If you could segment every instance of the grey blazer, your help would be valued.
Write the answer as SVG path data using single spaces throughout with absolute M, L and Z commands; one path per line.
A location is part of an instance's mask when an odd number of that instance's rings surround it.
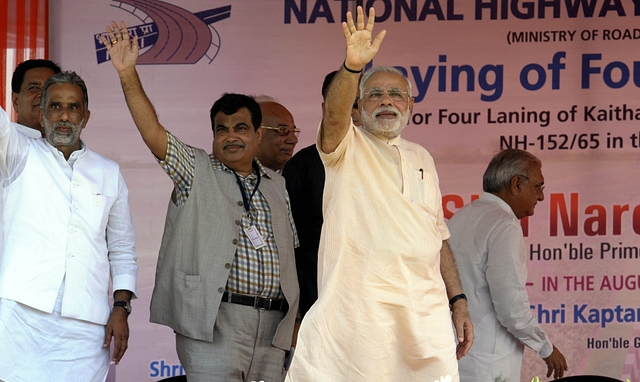
M 196 340 L 213 341 L 214 323 L 235 255 L 243 207 L 242 199 L 235 176 L 230 173 L 214 170 L 206 151 L 195 149 L 196 160 L 193 186 L 185 205 L 178 207 L 170 200 L 156 271 L 155 284 L 152 296 L 150 321 L 171 327 L 176 332 Z M 289 351 L 298 307 L 299 293 L 294 256 L 293 237 L 286 203 L 284 178 L 265 167 L 268 176 L 262 178 L 259 188 L 269 204 L 271 210 L 274 235 L 279 254 L 281 287 L 290 308 L 278 327 L 272 345 Z

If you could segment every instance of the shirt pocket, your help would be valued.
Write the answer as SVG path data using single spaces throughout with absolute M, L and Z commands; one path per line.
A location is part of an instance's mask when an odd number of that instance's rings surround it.
M 413 173 L 414 175 L 411 179 L 411 184 L 410 186 L 415 194 L 414 201 L 418 203 L 436 216 L 437 212 L 437 209 L 440 203 L 439 192 L 437 183 L 432 175 L 428 172 L 421 168 L 419 169 L 414 169 Z
M 91 230 L 98 234 L 104 234 L 109 217 L 110 211 L 115 201 L 115 196 L 108 191 L 93 188 L 84 192 L 72 193 L 72 219 L 80 219 L 84 228 Z

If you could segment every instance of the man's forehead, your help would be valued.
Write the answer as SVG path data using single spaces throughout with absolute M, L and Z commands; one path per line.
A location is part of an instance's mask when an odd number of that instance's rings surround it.
M 282 105 L 278 103 L 274 102 L 266 102 L 260 104 L 261 109 L 263 116 L 263 122 L 267 124 L 294 125 L 294 120 L 292 114 Z
M 291 127 L 295 125 L 295 123 L 292 115 L 288 114 L 263 114 L 263 125 L 267 126 L 276 125 L 272 127 L 281 126 L 289 126 Z
M 530 173 L 529 174 L 531 178 L 532 179 L 538 182 L 544 182 L 544 177 L 542 173 L 541 167 L 540 167 L 536 165 L 532 165 L 530 169 Z
M 55 72 L 49 68 L 41 67 L 35 68 L 30 69 L 25 72 L 23 80 L 23 84 L 37 82 L 43 82 L 47 79 L 55 74 Z
M 372 75 L 366 82 L 364 87 L 366 91 L 372 88 L 384 88 L 382 89 L 392 88 L 407 89 L 407 82 L 406 78 L 399 74 L 394 72 L 379 72 Z
M 234 113 L 227 115 L 223 111 L 219 111 L 214 117 L 214 121 L 215 125 L 234 126 L 243 123 L 253 128 L 253 124 L 251 118 L 251 114 L 247 108 L 243 107 Z
M 62 102 L 60 101 L 69 102 L 76 102 L 83 103 L 83 93 L 82 89 L 78 86 L 74 84 L 66 83 L 57 83 L 49 86 L 47 90 L 47 102 L 53 102 L 51 101 Z

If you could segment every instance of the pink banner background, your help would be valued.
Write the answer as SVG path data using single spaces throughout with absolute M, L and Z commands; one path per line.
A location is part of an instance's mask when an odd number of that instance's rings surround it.
M 452 212 L 481 192 L 481 176 L 492 154 L 508 143 L 531 151 L 543 161 L 546 197 L 528 223 L 530 300 L 552 340 L 568 358 L 570 375 L 597 374 L 640 381 L 637 367 L 640 342 L 639 266 L 640 204 L 637 191 L 640 123 L 640 103 L 636 97 L 640 83 L 640 52 L 637 48 L 639 11 L 632 0 L 583 2 L 573 18 L 565 1 L 556 1 L 557 7 L 539 8 L 538 1 L 510 1 L 513 7 L 501 9 L 502 1 L 495 1 L 496 19 L 487 8 L 476 13 L 476 1 L 370 0 L 383 20 L 375 28 L 389 32 L 374 63 L 406 68 L 414 87 L 415 113 L 403 136 L 424 145 L 435 158 L 446 208 Z M 341 65 L 344 55 L 344 41 L 340 25 L 342 8 L 354 9 L 355 1 L 287 0 L 170 0 L 171 4 L 193 13 L 231 5 L 229 16 L 209 25 L 214 59 L 205 56 L 193 64 L 142 64 L 137 70 L 164 126 L 189 143 L 208 150 L 212 138 L 207 110 L 224 91 L 273 96 L 290 110 L 302 132 L 298 149 L 313 143 L 321 114 L 321 86 L 324 76 Z M 115 71 L 109 62 L 97 64 L 95 38 L 111 20 L 124 20 L 130 27 L 152 22 L 146 14 L 116 0 L 59 0 L 51 3 L 51 57 L 65 69 L 77 71 L 88 83 L 92 118 L 82 136 L 92 148 L 119 162 L 129 186 L 140 255 L 139 300 L 133 303 L 130 349 L 116 372 L 117 381 L 151 381 L 180 373 L 171 330 L 148 322 L 148 306 L 171 183 L 140 139 L 125 104 Z M 529 350 L 523 366 L 522 381 L 546 374 L 545 363 Z M 469 86 L 467 74 L 460 75 L 457 92 L 452 72 L 461 68 L 474 74 Z M 631 247 L 632 258 L 620 258 L 611 248 Z M 594 4 L 593 14 L 585 13 L 586 4 Z

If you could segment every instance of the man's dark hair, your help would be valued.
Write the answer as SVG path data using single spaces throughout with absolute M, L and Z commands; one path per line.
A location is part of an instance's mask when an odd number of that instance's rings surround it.
M 19 93 L 24 80 L 25 75 L 28 70 L 39 68 L 47 68 L 52 70 L 56 74 L 61 72 L 61 68 L 56 64 L 50 60 L 38 59 L 33 59 L 31 60 L 27 60 L 19 64 L 16 68 L 13 73 L 11 84 L 12 88 L 12 92 Z
M 326 97 L 328 92 L 329 86 L 334 78 L 338 71 L 333 71 L 325 76 L 322 87 L 322 92 L 323 100 L 326 100 Z
M 49 77 L 46 81 L 43 87 L 42 94 L 42 101 L 40 104 L 40 108 L 43 112 L 46 106 L 47 100 L 47 95 L 49 87 L 56 84 L 70 84 L 78 86 L 82 90 L 83 94 L 83 98 L 84 112 L 86 113 L 88 109 L 88 93 L 86 85 L 82 78 L 73 71 L 64 71 Z
M 253 97 L 241 94 L 226 93 L 214 103 L 210 111 L 210 117 L 212 129 L 215 134 L 215 117 L 219 112 L 223 112 L 226 115 L 231 115 L 243 108 L 247 108 L 251 116 L 251 121 L 255 131 L 261 126 L 262 116 L 259 104 L 255 100 Z

